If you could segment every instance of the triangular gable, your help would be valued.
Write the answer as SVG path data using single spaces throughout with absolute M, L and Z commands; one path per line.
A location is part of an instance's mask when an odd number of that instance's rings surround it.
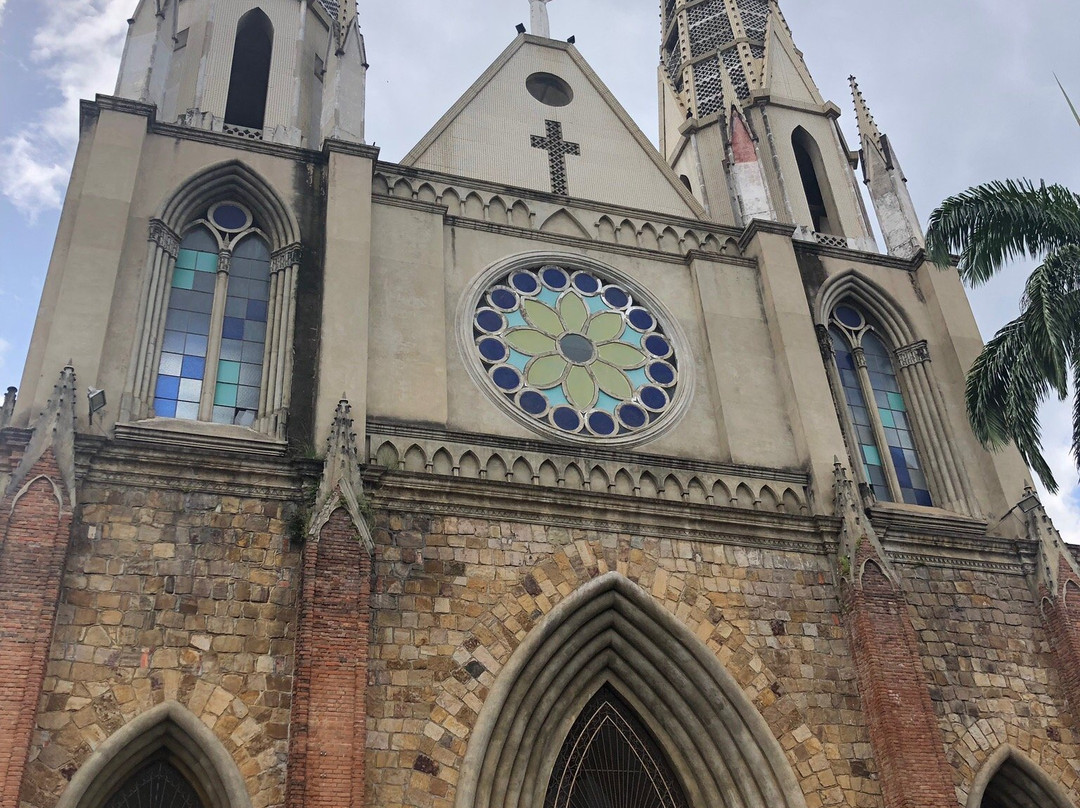
M 772 97 L 821 106 L 825 103 L 787 31 L 783 26 L 770 19 L 767 35 L 766 60 L 764 72 L 764 86 Z
M 533 146 L 537 140 L 572 144 L 555 149 L 564 153 L 566 196 L 684 216 L 703 217 L 704 211 L 573 46 L 521 34 L 404 159 L 402 165 L 560 194 L 561 177 L 553 177 L 549 149 Z M 535 99 L 526 88 L 526 78 L 540 72 L 555 75 L 570 85 L 574 99 L 566 106 L 550 106 Z

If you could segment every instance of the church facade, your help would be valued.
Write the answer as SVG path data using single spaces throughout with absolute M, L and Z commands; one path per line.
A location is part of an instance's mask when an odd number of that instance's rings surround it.
M 861 142 L 852 150 L 837 124 L 841 109 L 821 96 L 775 0 L 664 0 L 661 5 L 660 149 L 649 141 L 572 44 L 551 39 L 545 0 L 532 0 L 532 22 L 399 164 L 365 142 L 365 51 L 354 0 L 142 0 L 132 18 L 116 93 L 83 102 L 79 146 L 22 381 L 0 410 L 0 808 L 511 808 L 821 808 L 1070 808 L 1080 803 L 1080 564 L 1047 519 L 1016 452 L 985 453 L 965 423 L 963 383 L 982 343 L 957 273 L 930 267 L 897 153 L 851 80 Z M 878 245 L 858 182 L 866 183 L 885 244 Z

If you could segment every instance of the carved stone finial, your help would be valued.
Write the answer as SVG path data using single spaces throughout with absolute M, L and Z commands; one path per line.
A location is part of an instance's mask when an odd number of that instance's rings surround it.
M 838 458 L 834 458 L 835 515 L 842 519 L 839 553 L 841 560 L 841 576 L 857 587 L 861 587 L 862 573 L 862 560 L 859 552 L 867 541 L 872 549 L 871 555 L 894 585 L 899 585 L 899 580 L 871 523 L 864 513 L 861 500 L 852 481 Z
M 1060 572 L 1063 561 L 1080 579 L 1080 566 L 1071 552 L 1040 501 L 1035 490 L 1030 485 L 1025 488 L 1024 496 L 1021 502 L 1033 501 L 1033 507 L 1024 509 L 1027 513 L 1027 531 L 1029 539 L 1038 543 L 1038 561 L 1036 573 L 1037 583 L 1052 600 L 1056 601 L 1062 594 Z
M 12 418 L 17 397 L 17 388 L 13 387 L 8 387 L 2 405 L 0 405 L 0 429 L 4 428 L 10 424 Z
M 61 372 L 48 404 L 33 424 L 33 433 L 19 464 L 9 480 L 4 494 L 5 498 L 18 493 L 34 466 L 51 446 L 67 496 L 67 502 L 62 504 L 68 510 L 74 509 L 76 502 L 75 479 L 75 437 L 76 415 L 75 405 L 77 393 L 75 371 L 69 363 Z M 11 388 L 8 392 L 8 397 L 14 398 Z
M 374 550 L 374 541 L 361 504 L 364 500 L 363 482 L 355 434 L 352 430 L 353 423 L 350 404 L 344 395 L 338 405 L 328 440 L 323 472 L 308 533 L 309 537 L 316 538 L 333 513 L 339 506 L 345 507 L 359 534 L 361 540 L 370 555 Z

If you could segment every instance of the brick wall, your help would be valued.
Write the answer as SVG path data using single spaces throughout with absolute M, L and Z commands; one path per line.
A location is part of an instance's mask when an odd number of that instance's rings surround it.
M 289 808 L 336 808 L 365 805 L 366 707 L 370 621 L 371 561 L 346 511 L 340 508 L 333 513 L 316 541 L 309 541 L 304 551 L 302 599 L 298 637 L 296 685 L 289 770 L 288 799 Z
M 1073 720 L 1080 720 L 1080 580 L 1063 557 L 1058 564 L 1062 592 L 1058 598 L 1044 601 L 1043 616 L 1054 649 L 1058 669 L 1061 673 L 1062 681 Z
M 255 808 L 284 804 L 294 642 L 297 554 L 290 548 L 284 521 L 286 504 L 281 501 L 148 487 L 112 482 L 86 482 L 81 489 L 80 517 L 64 572 L 63 588 L 21 800 L 24 808 L 53 806 L 70 779 L 95 748 L 129 720 L 165 700 L 177 700 L 211 729 L 238 766 Z M 197 489 L 200 483 L 192 472 L 179 471 L 167 484 Z
M 61 507 L 53 482 L 61 479 L 53 454 L 49 449 L 33 467 L 26 478 L 30 485 L 12 505 L 17 492 L 0 500 L 0 808 L 15 808 L 29 753 L 31 736 L 45 672 L 45 666 L 55 620 L 64 560 L 68 550 L 72 520 L 69 507 Z
M 870 544 L 865 542 L 853 561 L 857 573 L 860 567 L 864 569 L 859 585 L 844 583 L 844 598 L 851 653 L 855 662 L 864 715 L 867 722 L 875 756 L 881 773 L 881 784 L 884 808 L 955 808 L 955 797 L 950 770 L 946 762 L 941 733 L 929 694 L 920 651 L 903 594 L 884 574 Z

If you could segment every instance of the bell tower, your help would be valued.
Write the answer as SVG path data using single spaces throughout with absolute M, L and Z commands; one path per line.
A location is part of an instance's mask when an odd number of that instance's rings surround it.
M 792 39 L 791 32 L 775 0 L 663 0 L 660 82 L 661 150 L 674 170 L 682 176 L 715 219 L 743 226 L 755 218 L 797 223 L 800 237 L 860 249 L 874 249 L 874 239 L 853 173 L 858 156 L 849 150 L 836 123 L 840 108 L 823 99 Z
M 327 137 L 363 143 L 366 64 L 364 42 L 357 23 L 356 0 L 306 0 L 298 4 L 289 0 L 229 2 L 218 0 L 142 0 L 131 20 L 115 95 L 156 106 L 158 121 L 243 136 L 250 139 L 318 149 Z

